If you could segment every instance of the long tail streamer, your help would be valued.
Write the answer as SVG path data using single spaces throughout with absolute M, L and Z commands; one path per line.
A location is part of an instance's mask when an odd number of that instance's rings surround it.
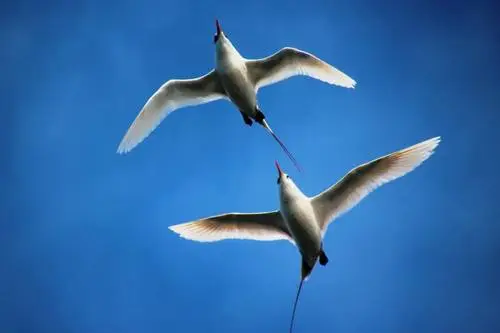
M 305 279 L 301 279 L 297 292 L 293 308 L 291 321 L 290 325 L 289 332 L 292 333 L 294 321 L 296 309 L 299 297 L 302 287 L 304 280 Z
M 275 133 L 273 131 L 269 126 L 266 121 L 267 120 L 263 120 L 262 124 L 265 129 L 269 132 L 278 143 L 289 158 L 293 163 L 300 173 L 301 171 L 302 173 L 302 169 L 294 157 Z

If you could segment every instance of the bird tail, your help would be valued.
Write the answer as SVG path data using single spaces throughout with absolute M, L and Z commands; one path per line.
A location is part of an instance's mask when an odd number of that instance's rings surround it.
M 303 258 L 302 257 L 301 274 L 301 279 L 298 287 L 294 304 L 292 312 L 292 315 L 289 329 L 289 333 L 292 333 L 295 316 L 297 304 L 301 291 L 304 282 L 307 281 L 311 273 L 314 266 L 312 268 L 310 264 Z
M 301 279 L 298 287 L 294 304 L 292 312 L 292 316 L 289 329 L 289 333 L 292 333 L 293 329 L 294 320 L 295 316 L 296 308 L 301 290 L 304 282 L 306 280 L 302 279 Z
M 265 119 L 261 119 L 259 122 L 268 132 L 268 133 L 272 135 L 273 137 L 281 147 L 285 153 L 289 158 L 298 170 L 299 172 L 303 170 L 302 169 L 292 154 L 286 147 L 284 144 L 274 132 L 270 127 Z

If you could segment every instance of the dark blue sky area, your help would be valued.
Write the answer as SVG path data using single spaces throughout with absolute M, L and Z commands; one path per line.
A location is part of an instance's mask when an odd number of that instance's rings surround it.
M 0 38 L 0 106 L 3 116 L 0 129 L 2 146 L 0 220 L 0 332 L 134 333 L 139 332 L 286 332 L 300 272 L 299 252 L 287 242 L 225 241 L 211 245 L 183 240 L 168 230 L 170 225 L 229 211 L 251 212 L 275 209 L 278 204 L 274 159 L 278 159 L 306 194 L 313 194 L 330 185 L 356 165 L 439 134 L 444 139 L 434 155 L 414 172 L 377 190 L 329 228 L 324 247 L 331 261 L 327 267 L 317 267 L 304 287 L 297 313 L 295 332 L 474 333 L 500 332 L 500 282 L 499 127 L 500 25 L 495 2 L 377 1 L 218 1 L 45 1 L 2 2 Z M 115 154 L 120 140 L 147 98 L 167 79 L 200 76 L 214 67 L 213 23 L 216 16 L 244 57 L 263 57 L 285 46 L 294 46 L 316 54 L 359 81 L 356 90 L 334 87 L 302 76 L 260 90 L 259 102 L 269 121 L 306 171 L 298 174 L 274 141 L 260 127 L 247 128 L 233 106 L 223 101 L 173 112 L 148 138 L 128 155 Z

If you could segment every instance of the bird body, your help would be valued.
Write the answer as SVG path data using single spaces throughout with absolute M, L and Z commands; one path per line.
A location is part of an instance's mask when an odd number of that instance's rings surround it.
M 356 205 L 371 192 L 382 185 L 403 176 L 414 169 L 430 157 L 440 142 L 440 137 L 435 137 L 360 165 L 350 171 L 336 183 L 318 194 L 311 197 L 305 195 L 287 174 L 283 172 L 277 162 L 279 193 L 279 210 L 260 213 L 232 213 L 213 216 L 194 221 L 168 227 L 183 238 L 203 242 L 210 242 L 228 239 L 248 239 L 264 241 L 287 240 L 296 246 L 300 253 L 302 261 L 301 278 L 293 310 L 292 323 L 298 298 L 303 282 L 309 277 L 318 259 L 321 265 L 327 265 L 328 259 L 323 248 L 323 241 L 328 225 L 333 221 Z
M 280 212 L 289 232 L 301 254 L 304 263 L 309 269 L 304 268 L 302 278 L 305 279 L 313 268 L 321 250 L 322 239 L 321 230 L 315 216 L 314 209 L 309 198 L 291 181 L 283 181 L 283 185 L 281 185 L 279 190 Z M 283 174 L 277 164 L 281 176 Z
M 312 197 L 306 196 L 294 182 L 288 174 L 284 173 L 277 162 L 279 193 L 279 210 L 262 213 L 233 213 L 214 216 L 191 222 L 184 223 L 168 227 L 183 238 L 204 242 L 218 241 L 231 238 L 238 239 L 273 240 L 286 239 L 295 244 L 308 263 L 317 259 L 320 254 L 322 241 L 328 226 L 331 222 L 353 207 L 374 189 L 411 171 L 429 157 L 440 142 L 440 138 L 436 137 L 361 165 L 351 170 L 339 181 L 322 192 Z
M 257 98 L 257 93 L 260 88 L 286 79 L 296 75 L 306 75 L 325 82 L 349 88 L 354 88 L 356 82 L 345 74 L 311 54 L 294 48 L 286 47 L 268 57 L 260 59 L 247 59 L 242 56 L 223 32 L 218 21 L 216 21 L 217 32 L 214 37 L 215 49 L 215 68 L 205 75 L 192 79 L 173 79 L 166 82 L 149 98 L 129 128 L 118 147 L 118 153 L 127 153 L 145 139 L 163 120 L 169 113 L 183 107 L 192 106 L 222 99 L 230 100 L 240 112 L 246 125 L 251 126 L 254 121 L 264 127 L 275 139 L 298 168 L 296 160 L 271 129 L 258 105 Z
M 251 122 L 245 116 L 255 120 L 258 120 L 257 113 L 258 109 L 257 100 L 257 92 L 255 84 L 252 80 L 247 64 L 247 60 L 241 55 L 221 30 L 216 45 L 216 71 L 226 96 L 238 109 L 242 114 L 247 124 L 251 126 Z

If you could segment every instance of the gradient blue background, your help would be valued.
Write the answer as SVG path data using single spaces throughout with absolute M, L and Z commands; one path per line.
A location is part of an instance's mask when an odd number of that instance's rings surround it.
M 211 245 L 182 240 L 167 229 L 169 225 L 228 211 L 257 212 L 277 208 L 276 158 L 308 195 L 324 189 L 357 164 L 440 134 L 444 138 L 435 155 L 414 172 L 374 192 L 329 229 L 324 245 L 331 262 L 326 268 L 317 267 L 302 293 L 294 332 L 500 332 L 500 221 L 498 159 L 500 26 L 494 2 L 374 1 L 245 1 L 90 1 L 10 1 L 1 4 L 0 54 L 1 126 L 0 332 L 79 332 L 83 333 L 136 332 L 286 332 L 300 271 L 298 251 L 286 242 L 226 241 Z M 356 90 L 336 88 L 308 78 L 295 78 L 259 91 L 260 104 L 271 125 L 293 151 L 306 172 L 300 175 L 261 127 L 246 127 L 232 105 L 222 101 L 174 112 L 156 131 L 128 155 L 115 154 L 117 145 L 147 98 L 168 78 L 188 78 L 206 73 L 214 64 L 213 32 L 216 16 L 244 57 L 262 57 L 288 45 L 311 51 L 359 81 Z

